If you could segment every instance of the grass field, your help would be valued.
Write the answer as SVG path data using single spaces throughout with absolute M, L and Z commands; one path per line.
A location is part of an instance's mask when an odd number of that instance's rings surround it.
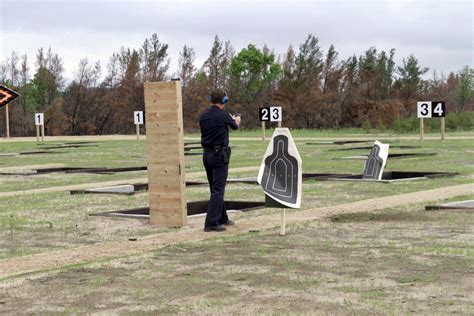
M 474 313 L 474 216 L 472 212 L 459 210 L 425 212 L 424 205 L 407 202 L 405 206 L 335 215 L 323 219 L 290 226 L 288 237 L 280 237 L 276 228 L 222 237 L 218 235 L 205 241 L 178 244 L 138 255 L 91 261 L 41 272 L 4 278 L 0 284 L 0 313 L 110 313 L 133 312 L 139 313 L 228 314 L 348 313 L 379 314 L 422 313 L 427 314 Z M 92 213 L 147 206 L 147 193 L 130 196 L 106 195 L 70 195 L 68 191 L 17 194 L 17 191 L 120 180 L 133 182 L 146 177 L 146 171 L 109 174 L 76 174 L 0 175 L 0 262 L 24 256 L 150 236 L 175 230 L 150 226 L 146 220 L 88 216 Z M 292 132 L 303 160 L 303 171 L 309 173 L 362 173 L 364 162 L 360 160 L 338 160 L 333 158 L 367 154 L 368 150 L 334 151 L 339 148 L 367 146 L 371 143 L 347 145 L 305 144 L 317 138 L 358 138 L 419 147 L 411 149 L 391 149 L 390 153 L 437 153 L 431 157 L 388 159 L 387 171 L 435 171 L 458 172 L 457 176 L 385 184 L 375 183 L 327 181 L 306 181 L 303 186 L 303 210 L 319 208 L 368 199 L 474 183 L 474 132 L 455 133 L 459 139 L 417 141 L 416 135 L 370 134 L 361 130 L 317 131 L 300 130 Z M 0 172 L 22 171 L 32 165 L 62 165 L 68 167 L 115 167 L 146 166 L 146 141 L 101 141 L 92 147 L 51 149 L 54 154 L 15 156 L 0 156 Z M 229 168 L 258 167 L 268 143 L 254 139 L 260 136 L 260 131 L 245 131 L 232 134 L 233 154 Z M 226 199 L 264 201 L 263 193 L 257 185 L 229 184 L 226 191 Z M 0 154 L 41 149 L 35 142 L 0 142 Z M 186 176 L 204 180 L 201 156 L 186 156 Z M 279 217 L 279 209 L 268 208 L 232 215 L 238 223 L 259 216 Z M 208 199 L 207 187 L 187 188 L 188 201 Z M 234 172 L 231 177 L 256 176 L 257 170 Z M 473 194 L 454 196 L 449 200 L 474 199 Z M 190 141 L 199 135 L 191 134 L 185 138 Z M 54 140 L 46 143 L 51 145 L 65 143 Z M 290 214 L 298 214 L 299 210 L 286 210 Z

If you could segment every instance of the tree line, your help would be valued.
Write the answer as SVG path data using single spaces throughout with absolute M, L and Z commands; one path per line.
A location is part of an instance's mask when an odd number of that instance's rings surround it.
M 80 60 L 72 81 L 65 83 L 62 57 L 50 50 L 40 48 L 37 52 L 32 70 L 27 54 L 19 56 L 14 50 L 0 65 L 0 83 L 17 91 L 22 95 L 10 104 L 11 136 L 34 135 L 33 112 L 44 112 L 46 133 L 50 135 L 125 134 L 134 132 L 132 111 L 144 110 L 144 82 L 160 81 L 180 77 L 182 83 L 184 124 L 187 131 L 192 131 L 198 128 L 197 118 L 200 111 L 209 106 L 207 96 L 213 87 L 223 87 L 230 97 L 230 111 L 242 113 L 245 128 L 255 128 L 259 126 L 258 107 L 277 105 L 282 106 L 284 111 L 284 125 L 294 128 L 390 127 L 397 120 L 415 115 L 417 100 L 446 100 L 448 112 L 474 111 L 474 69 L 468 66 L 447 75 L 433 73 L 432 79 L 423 79 L 429 68 L 421 66 L 414 54 L 403 58 L 401 65 L 396 65 L 394 59 L 395 49 L 386 52 L 370 46 L 362 55 L 341 59 L 333 44 L 325 52 L 321 47 L 317 37 L 311 34 L 297 47 L 289 46 L 284 54 L 278 55 L 266 45 L 261 48 L 251 44 L 236 53 L 230 41 L 223 41 L 215 35 L 208 58 L 200 68 L 195 65 L 196 55 L 192 47 L 184 46 L 179 55 L 178 69 L 171 73 L 168 44 L 161 41 L 157 34 L 153 34 L 138 48 L 123 48 L 113 53 L 105 69 L 99 62 L 92 62 L 86 58 Z M 5 111 L 0 111 L 0 134 L 5 130 Z

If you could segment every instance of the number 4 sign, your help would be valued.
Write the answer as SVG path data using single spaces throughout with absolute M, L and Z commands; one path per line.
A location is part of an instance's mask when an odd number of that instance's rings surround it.
M 445 102 L 443 101 L 421 101 L 417 102 L 417 117 L 420 118 L 443 117 L 445 117 Z

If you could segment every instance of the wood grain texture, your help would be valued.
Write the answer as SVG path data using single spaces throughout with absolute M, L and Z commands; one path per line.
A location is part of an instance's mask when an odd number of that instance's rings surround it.
M 185 193 L 185 166 L 184 151 L 181 85 L 179 81 L 159 82 L 145 83 L 145 103 L 147 139 L 148 172 L 150 215 L 150 223 L 166 227 L 182 227 L 187 225 L 187 213 Z

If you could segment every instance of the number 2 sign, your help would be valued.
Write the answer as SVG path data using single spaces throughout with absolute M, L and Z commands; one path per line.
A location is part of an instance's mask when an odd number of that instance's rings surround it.
M 417 102 L 417 117 L 420 118 L 443 117 L 445 117 L 446 110 L 445 107 L 445 102 L 443 101 L 421 101 Z

